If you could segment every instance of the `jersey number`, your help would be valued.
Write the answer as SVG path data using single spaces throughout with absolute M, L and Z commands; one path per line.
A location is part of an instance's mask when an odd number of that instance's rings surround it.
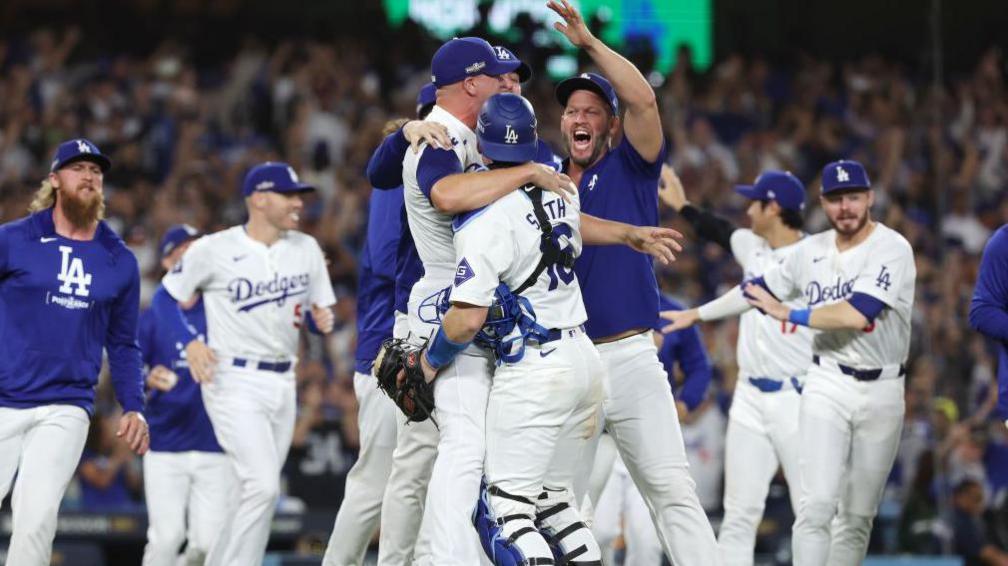
M 788 329 L 788 321 L 783 321 L 782 319 L 781 324 L 781 330 L 782 334 L 792 334 L 796 333 L 798 326 L 799 325 L 795 323 L 791 323 L 790 329 Z
M 296 303 L 294 306 L 294 319 L 293 324 L 295 328 L 300 329 L 302 325 L 302 317 L 303 319 L 302 311 L 302 307 L 301 303 Z
M 876 280 L 876 286 L 885 290 L 888 291 L 891 285 L 890 274 L 887 269 L 886 265 L 883 265 L 879 274 Z
M 559 285 L 560 280 L 565 284 L 569 284 L 573 281 L 575 276 L 572 268 L 570 269 L 564 267 L 558 264 L 555 264 L 547 267 L 546 272 L 550 280 L 548 290 L 553 292 Z

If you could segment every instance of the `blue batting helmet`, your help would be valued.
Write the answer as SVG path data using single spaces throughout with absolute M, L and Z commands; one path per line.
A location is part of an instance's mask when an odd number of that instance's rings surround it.
M 537 121 L 531 104 L 522 96 L 509 93 L 501 93 L 492 96 L 484 104 L 478 117 L 477 130 L 481 153 L 492 160 L 513 163 L 522 163 L 534 161 L 538 148 Z

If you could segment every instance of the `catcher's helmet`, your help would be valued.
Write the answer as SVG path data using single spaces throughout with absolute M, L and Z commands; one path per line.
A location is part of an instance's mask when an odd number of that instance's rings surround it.
M 481 154 L 495 161 L 514 163 L 523 163 L 533 161 L 536 156 L 538 147 L 537 122 L 534 111 L 530 103 L 520 95 L 508 93 L 502 93 L 491 96 L 484 104 L 478 117 L 477 130 Z

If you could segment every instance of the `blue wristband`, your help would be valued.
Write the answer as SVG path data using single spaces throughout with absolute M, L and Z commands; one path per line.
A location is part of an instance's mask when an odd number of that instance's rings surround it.
M 456 357 L 458 353 L 465 349 L 471 342 L 457 343 L 450 340 L 445 333 L 442 326 L 427 347 L 425 354 L 430 365 L 436 369 L 438 369 L 450 363 Z
M 811 313 L 811 309 L 805 308 L 807 309 L 793 309 L 789 311 L 788 320 L 793 323 L 808 327 Z

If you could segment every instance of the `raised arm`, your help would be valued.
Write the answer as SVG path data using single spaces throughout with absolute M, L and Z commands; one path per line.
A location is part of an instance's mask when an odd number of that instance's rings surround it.
M 646 79 L 633 64 L 610 48 L 591 33 L 578 10 L 565 0 L 551 0 L 546 5 L 564 20 L 554 24 L 554 28 L 565 36 L 575 46 L 585 51 L 599 68 L 601 72 L 612 84 L 621 102 L 625 105 L 624 132 L 630 143 L 645 160 L 653 162 L 658 158 L 664 142 L 660 116 L 655 93 Z
M 681 252 L 682 248 L 678 241 L 683 238 L 682 234 L 673 229 L 656 227 L 640 227 L 614 221 L 599 218 L 582 212 L 580 216 L 582 241 L 586 245 L 625 245 L 639 252 L 650 255 L 667 265 L 675 260 L 675 253 Z

